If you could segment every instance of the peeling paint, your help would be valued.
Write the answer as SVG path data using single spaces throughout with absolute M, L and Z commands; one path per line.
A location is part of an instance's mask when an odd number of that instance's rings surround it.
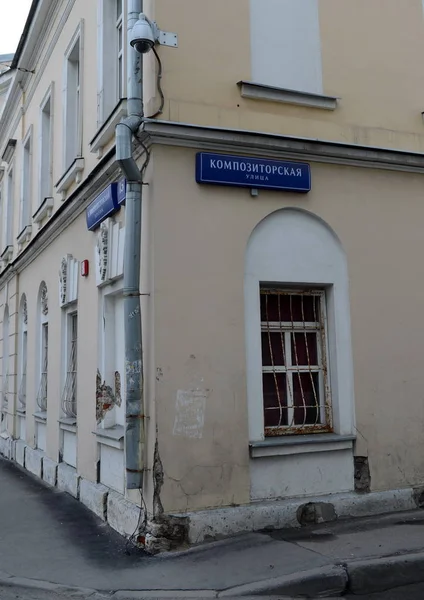
M 201 439 L 203 435 L 203 431 L 205 418 L 206 400 L 209 394 L 209 390 L 177 390 L 176 413 L 173 431 L 173 436 L 180 436 L 193 439 Z
M 96 379 L 96 419 L 98 424 L 104 419 L 107 412 L 113 409 L 114 406 L 121 406 L 122 402 L 121 391 L 121 377 L 118 371 L 115 372 L 114 379 L 115 390 L 113 390 L 111 386 L 107 385 L 104 380 L 102 384 L 102 377 L 100 372 L 98 369 Z

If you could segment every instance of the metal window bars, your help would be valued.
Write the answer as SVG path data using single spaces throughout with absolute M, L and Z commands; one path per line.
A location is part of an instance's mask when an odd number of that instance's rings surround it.
M 41 411 L 47 411 L 48 387 L 48 324 L 44 323 L 41 330 L 42 338 L 42 348 L 41 367 L 40 382 L 38 391 L 37 396 L 37 404 Z
M 73 314 L 69 316 L 70 322 L 70 344 L 66 378 L 62 396 L 62 410 L 67 417 L 77 417 L 77 314 Z
M 22 348 L 21 352 L 22 368 L 21 375 L 20 384 L 18 392 L 18 401 L 21 409 L 25 411 L 26 405 L 26 382 L 27 360 L 27 331 L 25 330 L 22 334 Z
M 7 371 L 3 377 L 3 381 L 2 402 L 2 410 L 6 410 L 8 408 L 8 404 L 9 384 L 9 372 Z
M 25 409 L 26 407 L 26 365 L 25 363 L 24 368 L 21 377 L 20 385 L 18 393 L 18 399 L 21 409 Z
M 316 433 L 332 431 L 331 397 L 328 382 L 326 337 L 325 291 L 317 290 L 299 290 L 291 291 L 262 287 L 260 291 L 261 319 L 263 399 L 265 435 L 271 436 Z

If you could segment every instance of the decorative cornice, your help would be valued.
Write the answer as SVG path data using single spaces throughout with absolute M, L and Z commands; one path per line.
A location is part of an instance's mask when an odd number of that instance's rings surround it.
M 146 119 L 139 134 L 147 145 L 157 144 L 195 148 L 201 150 L 243 153 L 247 156 L 256 156 L 274 158 L 287 158 L 368 168 L 410 172 L 424 173 L 424 154 L 406 151 L 342 143 L 337 142 L 243 130 L 217 128 Z

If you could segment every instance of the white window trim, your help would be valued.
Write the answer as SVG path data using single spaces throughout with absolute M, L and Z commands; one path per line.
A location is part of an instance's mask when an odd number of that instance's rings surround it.
M 247 392 L 249 416 L 249 434 L 251 445 L 262 441 L 271 446 L 279 443 L 265 439 L 264 430 L 262 378 L 261 327 L 259 286 L 263 283 L 269 282 L 283 284 L 294 288 L 303 286 L 325 288 L 327 300 L 329 377 L 332 391 L 333 431 L 340 436 L 353 436 L 355 424 L 354 411 L 353 369 L 351 344 L 349 286 L 346 257 L 339 241 L 329 227 L 314 215 L 299 209 L 282 209 L 265 218 L 254 230 L 248 243 L 245 268 L 245 307 Z M 299 444 L 299 436 L 281 436 L 286 444 Z M 312 248 L 312 239 L 324 239 L 325 243 Z M 305 231 L 305 240 L 298 240 L 301 231 Z M 330 434 L 312 434 L 320 438 Z M 299 248 L 299 252 L 293 252 L 294 247 Z M 280 257 L 291 257 L 285 261 Z
M 46 199 L 52 197 L 53 189 L 53 170 L 54 126 L 54 82 L 51 82 L 40 104 L 39 117 L 40 130 L 39 139 L 39 154 L 40 158 L 39 163 L 39 177 L 38 200 L 38 208 L 40 208 Z M 43 188 L 42 179 L 43 175 L 42 170 L 42 162 L 41 158 L 43 151 L 43 143 L 44 141 L 42 127 L 44 109 L 50 100 L 50 133 L 49 146 L 50 150 L 49 169 L 49 177 L 48 188 L 51 193 L 46 196 L 43 195 Z
M 64 60 L 63 87 L 63 149 L 62 162 L 64 175 L 68 172 L 77 159 L 82 158 L 83 126 L 84 86 L 84 19 L 81 19 L 65 51 Z M 79 101 L 77 111 L 77 127 L 76 156 L 67 163 L 66 138 L 65 133 L 67 129 L 67 96 L 68 74 L 68 64 L 71 55 L 77 43 L 79 44 Z
M 31 124 L 22 142 L 22 159 L 21 182 L 20 196 L 19 219 L 19 226 L 18 239 L 19 239 L 28 225 L 30 225 L 31 213 L 32 192 L 33 176 L 33 155 L 34 157 L 33 146 L 34 142 L 33 135 L 33 127 Z M 29 143 L 28 172 L 26 172 L 25 165 L 25 157 Z
M 37 316 L 37 371 L 37 390 L 36 403 L 39 409 L 36 415 L 46 414 L 48 402 L 48 369 L 49 361 L 48 350 L 49 336 L 47 339 L 47 366 L 43 364 L 44 353 L 43 342 L 43 326 L 49 325 L 48 298 L 48 288 L 44 281 L 40 286 L 38 295 L 37 308 L 38 313 Z M 46 292 L 46 314 L 44 314 L 43 309 L 42 290 L 45 286 Z M 44 385 L 47 393 L 43 394 Z
M 62 310 L 62 330 L 64 334 L 62 337 L 62 354 L 63 360 L 61 396 L 61 422 L 66 423 L 69 418 L 73 421 L 68 423 L 72 426 L 77 418 L 78 402 L 78 352 L 79 322 L 78 305 L 75 303 Z M 76 347 L 75 382 L 72 381 L 72 375 L 70 369 L 72 334 L 71 328 L 72 326 L 72 318 L 75 314 L 77 318 Z M 69 400 L 69 386 L 75 385 L 75 389 L 76 403 L 73 408 L 75 413 L 65 405 Z
M 53 211 L 54 205 L 54 201 L 53 197 L 46 197 L 33 215 L 33 219 L 34 223 L 37 223 L 39 228 L 41 227 L 41 224 L 45 217 L 49 218 Z
M 238 81 L 241 96 L 248 99 L 273 102 L 322 109 L 332 111 L 336 109 L 340 98 L 326 95 L 300 91 L 272 86 L 248 81 Z
M 18 409 L 21 413 L 25 413 L 26 409 L 27 383 L 27 369 L 28 347 L 27 341 L 28 329 L 28 325 L 25 321 L 25 313 L 27 318 L 27 302 L 26 295 L 22 293 L 19 310 L 19 335 L 18 358 L 18 399 L 19 405 Z M 26 306 L 24 311 L 24 305 Z
M 8 407 L 9 395 L 9 382 L 10 356 L 10 315 L 7 303 L 3 312 L 3 323 L 2 332 L 3 336 L 2 353 L 2 387 L 1 408 L 2 412 L 6 412 Z
M 6 199 L 6 203 L 4 204 L 5 210 L 3 225 L 3 237 L 2 259 L 4 259 L 3 255 L 9 247 L 12 247 L 12 254 L 13 252 L 13 241 L 14 199 L 16 190 L 15 187 L 15 164 L 14 161 L 9 165 L 7 172 Z M 10 183 L 12 183 L 12 193 L 10 190 Z
M 116 365 L 113 358 L 109 354 L 111 349 L 114 345 L 111 340 L 115 341 L 115 317 L 112 319 L 106 317 L 106 313 L 107 303 L 110 307 L 115 298 L 123 297 L 123 281 L 116 281 L 113 283 L 109 281 L 108 285 L 100 290 L 99 299 L 99 306 L 98 317 L 99 321 L 98 325 L 99 337 L 99 357 L 98 361 L 100 374 L 102 378 L 102 384 L 104 380 L 112 389 L 115 393 L 114 384 L 111 373 L 116 371 Z M 106 415 L 99 425 L 96 432 L 99 436 L 99 431 L 108 430 L 121 427 L 116 421 L 116 407 L 114 406 Z M 123 378 L 126 373 L 120 373 L 121 377 L 121 401 L 124 402 L 123 391 L 125 384 Z
M 127 46 L 126 41 L 127 37 L 126 26 L 122 27 L 122 59 L 123 69 L 122 94 L 120 98 L 117 83 L 117 52 L 116 43 L 117 37 L 116 0 L 98 0 L 97 5 L 97 23 L 98 33 L 97 38 L 98 42 L 97 81 L 98 94 L 97 109 L 97 129 L 100 130 L 105 122 L 109 120 L 111 115 L 115 110 L 117 106 L 125 96 L 126 92 L 126 85 L 125 68 L 127 56 Z M 106 94 L 111 92 L 105 91 L 105 82 L 114 88 L 114 97 L 108 98 L 106 103 Z M 122 5 L 122 23 L 125 24 L 126 20 L 126 2 L 123 0 Z M 108 8 L 105 3 L 114 4 Z

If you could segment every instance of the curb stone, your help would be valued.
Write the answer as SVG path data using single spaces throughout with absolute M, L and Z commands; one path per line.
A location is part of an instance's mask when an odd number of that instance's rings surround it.
M 298 596 L 301 595 L 309 597 L 341 594 L 346 590 L 348 582 L 348 576 L 345 568 L 340 565 L 330 565 L 275 578 L 235 587 L 226 590 L 218 594 L 218 598 L 235 596 L 274 595 Z
M 405 586 L 423 582 L 424 580 L 424 552 L 373 559 L 350 562 L 346 564 L 349 581 L 349 591 L 357 595 L 362 594 L 388 590 L 397 587 Z
M 169 598 L 207 600 L 221 598 L 242 597 L 246 600 L 267 596 L 278 596 L 279 600 L 289 599 L 290 596 L 315 597 L 333 597 L 344 594 L 348 591 L 356 595 L 388 590 L 394 588 L 424 582 L 424 552 L 394 556 L 349 562 L 342 565 L 331 565 L 230 588 L 220 592 L 213 590 L 112 590 L 110 592 L 64 585 L 46 581 L 17 577 L 0 571 L 0 586 L 43 590 L 67 595 L 71 598 L 98 600 L 112 599 L 117 600 L 156 600 Z

